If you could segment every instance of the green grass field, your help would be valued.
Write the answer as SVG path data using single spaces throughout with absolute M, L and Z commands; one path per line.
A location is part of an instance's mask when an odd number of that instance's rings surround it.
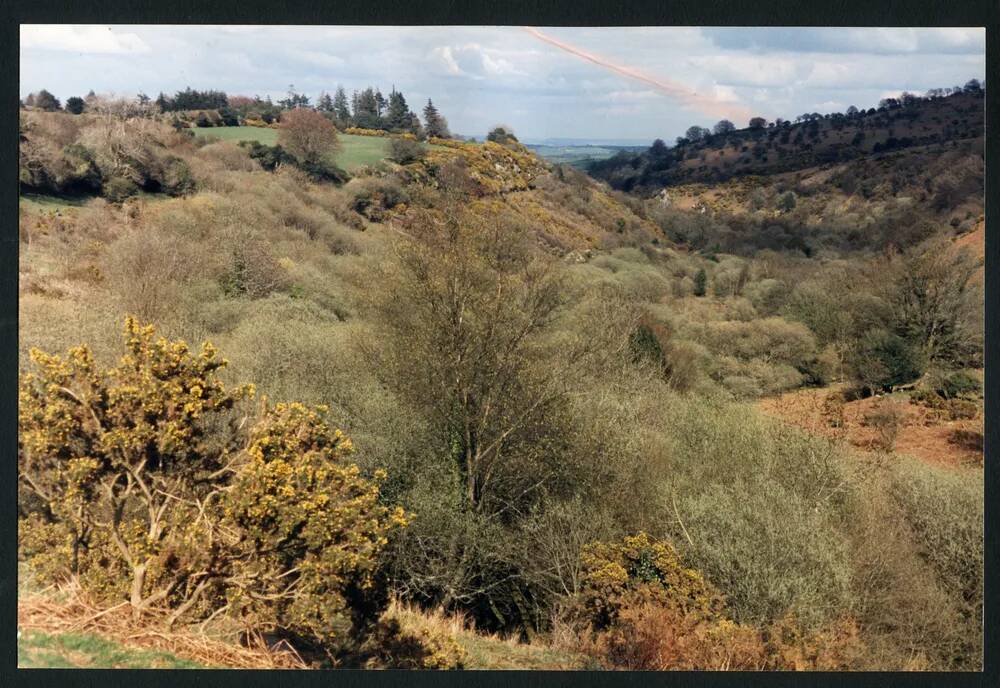
M 212 127 L 200 128 L 196 127 L 191 129 L 196 136 L 204 138 L 209 137 L 225 141 L 239 142 L 244 141 L 256 141 L 266 145 L 274 145 L 277 140 L 277 130 L 269 128 L 245 126 L 237 127 Z
M 36 194 L 22 194 L 20 197 L 20 206 L 27 210 L 40 211 L 62 211 L 77 207 L 83 206 L 89 198 L 68 198 Z
M 353 171 L 362 166 L 375 164 L 386 157 L 389 139 L 370 136 L 361 136 L 345 134 L 338 134 L 342 149 L 335 158 L 338 165 L 349 172 Z M 243 126 L 237 127 L 193 128 L 195 135 L 201 137 L 213 137 L 223 141 L 257 141 L 265 145 L 274 145 L 277 141 L 277 130 L 268 128 Z
M 36 631 L 24 631 L 18 641 L 18 668 L 130 668 L 185 669 L 208 668 L 195 662 L 177 657 L 165 652 L 126 647 L 113 641 L 92 634 L 82 633 L 48 634 Z

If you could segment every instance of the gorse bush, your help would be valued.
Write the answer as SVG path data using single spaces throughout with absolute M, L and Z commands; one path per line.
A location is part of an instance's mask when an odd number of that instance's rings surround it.
M 364 641 L 385 603 L 384 587 L 375 580 L 379 553 L 391 532 L 407 523 L 403 510 L 381 505 L 377 482 L 362 477 L 357 466 L 348 462 L 350 440 L 327 426 L 318 412 L 296 403 L 262 407 L 250 418 L 235 409 L 254 393 L 253 386 L 226 388 L 216 374 L 226 364 L 208 343 L 197 356 L 182 342 L 154 338 L 154 329 L 126 320 L 126 354 L 116 368 L 100 368 L 86 347 L 75 348 L 64 357 L 33 353 L 38 370 L 21 378 L 19 421 L 19 462 L 22 553 L 48 581 L 77 575 L 87 591 L 102 599 L 127 601 L 136 620 L 155 610 L 167 609 L 170 624 L 182 618 L 204 618 L 226 612 L 252 629 L 279 631 L 336 661 Z
M 584 647 L 610 667 L 637 670 L 735 670 L 796 669 L 841 670 L 855 667 L 860 651 L 857 627 L 848 619 L 842 619 L 817 631 L 806 631 L 789 614 L 763 629 L 729 620 L 723 596 L 696 569 L 686 568 L 670 543 L 654 541 L 642 533 L 624 538 L 621 544 L 593 543 L 582 549 L 583 581 L 580 602 L 588 618 L 589 632 L 584 632 Z
M 647 534 L 641 533 L 635 536 L 626 537 L 621 544 L 593 543 L 585 547 L 581 553 L 582 577 L 581 602 L 593 627 L 602 629 L 615 624 L 623 608 L 649 603 L 675 608 L 685 613 L 694 612 L 707 616 L 717 615 L 723 606 L 721 596 L 698 571 L 683 566 L 675 549 L 668 543 L 651 540 Z

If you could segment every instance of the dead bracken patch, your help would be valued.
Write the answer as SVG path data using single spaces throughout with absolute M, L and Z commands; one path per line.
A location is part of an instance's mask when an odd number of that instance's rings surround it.
M 835 386 L 819 389 L 800 389 L 774 397 L 761 399 L 757 406 L 765 413 L 813 433 L 837 440 L 842 440 L 865 451 L 877 451 L 880 447 L 880 429 L 870 421 L 885 396 L 833 403 L 842 396 L 843 386 Z M 895 453 L 911 455 L 932 464 L 945 466 L 982 465 L 983 454 L 970 439 L 975 423 L 981 422 L 981 410 L 975 419 L 949 420 L 933 410 L 900 397 L 897 401 L 902 415 L 896 433 L 894 448 Z

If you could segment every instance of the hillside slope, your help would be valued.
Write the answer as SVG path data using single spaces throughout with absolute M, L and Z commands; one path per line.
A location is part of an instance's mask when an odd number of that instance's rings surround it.
M 645 192 L 682 183 L 722 181 L 734 176 L 774 174 L 853 160 L 868 155 L 942 143 L 952 145 L 959 141 L 974 140 L 981 150 L 984 124 L 984 99 L 982 90 L 926 99 L 917 99 L 852 114 L 802 115 L 797 123 L 780 120 L 765 127 L 739 129 L 728 133 L 710 134 L 698 141 L 679 140 L 674 148 L 659 147 L 637 154 L 622 153 L 607 160 L 591 163 L 591 175 L 608 182 L 615 189 Z

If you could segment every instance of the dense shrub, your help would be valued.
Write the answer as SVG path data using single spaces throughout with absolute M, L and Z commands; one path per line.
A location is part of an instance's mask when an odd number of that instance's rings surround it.
M 350 175 L 344 170 L 338 166 L 329 158 L 320 158 L 314 160 L 306 159 L 298 163 L 298 167 L 304 171 L 312 180 L 320 182 L 327 182 L 339 185 L 345 183 L 350 179 Z
M 104 196 L 110 201 L 114 203 L 120 203 L 137 194 L 140 189 L 132 180 L 122 177 L 115 177 L 110 179 L 104 184 L 103 189 Z
M 65 358 L 33 352 L 37 371 L 21 377 L 19 417 L 19 464 L 22 553 L 44 580 L 61 580 L 75 574 L 90 594 L 108 603 L 127 600 L 137 621 L 157 606 L 169 608 L 169 622 L 227 612 L 251 628 L 280 632 L 334 660 L 365 640 L 385 604 L 384 588 L 375 583 L 378 554 L 390 532 L 406 523 L 405 513 L 380 505 L 378 484 L 360 476 L 357 466 L 347 462 L 351 441 L 327 426 L 318 412 L 295 403 L 263 408 L 241 436 L 246 420 L 225 427 L 241 400 L 253 394 L 252 385 L 227 389 L 217 376 L 224 362 L 209 343 L 195 356 L 182 341 L 155 340 L 153 329 L 126 320 L 126 353 L 118 367 L 100 368 L 86 347 L 73 348 Z
M 225 294 L 232 296 L 254 298 L 261 298 L 275 291 L 287 288 L 290 282 L 286 270 L 273 255 L 267 243 L 256 237 L 236 235 L 230 245 L 231 261 L 229 268 L 222 276 L 220 283 Z
M 278 132 L 278 143 L 304 163 L 315 163 L 334 154 L 340 147 L 335 126 L 320 112 L 307 108 L 298 107 L 282 114 Z
M 422 160 L 426 152 L 425 146 L 416 141 L 403 138 L 393 138 L 389 144 L 389 158 L 395 162 L 403 165 Z
M 981 476 L 977 473 L 932 467 L 915 460 L 902 460 L 892 476 L 891 493 L 902 509 L 911 528 L 921 556 L 930 564 L 942 589 L 948 593 L 949 603 L 955 606 L 961 619 L 958 625 L 948 629 L 952 646 L 944 648 L 946 660 L 967 668 L 980 667 L 983 612 L 984 556 L 983 529 L 984 489 Z
M 286 164 L 291 164 L 293 165 L 297 163 L 296 157 L 287 152 L 281 145 L 269 146 L 256 141 L 242 141 L 239 145 L 246 148 L 251 159 L 257 160 L 263 169 L 270 171 L 274 171 L 279 165 Z
M 684 545 L 685 558 L 705 574 L 724 593 L 735 621 L 769 624 L 791 608 L 807 627 L 829 619 L 831 610 L 849 607 L 851 570 L 847 534 L 843 528 L 844 498 L 851 488 L 850 475 L 838 449 L 822 440 L 749 414 L 740 404 L 673 399 L 666 409 L 667 435 L 662 459 L 663 489 L 676 499 L 669 512 L 676 521 L 668 527 L 676 544 Z
M 915 348 L 902 338 L 885 330 L 873 330 L 864 336 L 848 354 L 847 362 L 862 388 L 870 392 L 887 391 L 893 387 L 913 381 L 920 376 L 924 364 Z
M 350 206 L 353 211 L 376 223 L 385 219 L 390 211 L 408 202 L 409 196 L 399 183 L 389 178 L 368 177 L 353 180 L 344 188 L 351 196 Z
M 676 609 L 684 613 L 693 612 L 710 617 L 717 615 L 722 609 L 722 600 L 717 590 L 707 582 L 699 572 L 683 565 L 676 551 L 670 543 L 652 540 L 645 532 L 626 538 L 620 544 L 592 543 L 581 551 L 582 572 L 581 601 L 591 626 L 599 630 L 616 624 L 622 609 L 648 603 Z
M 961 397 L 982 395 L 982 383 L 974 376 L 965 370 L 951 372 L 938 377 L 930 382 L 931 387 L 936 394 L 947 399 L 953 399 Z

